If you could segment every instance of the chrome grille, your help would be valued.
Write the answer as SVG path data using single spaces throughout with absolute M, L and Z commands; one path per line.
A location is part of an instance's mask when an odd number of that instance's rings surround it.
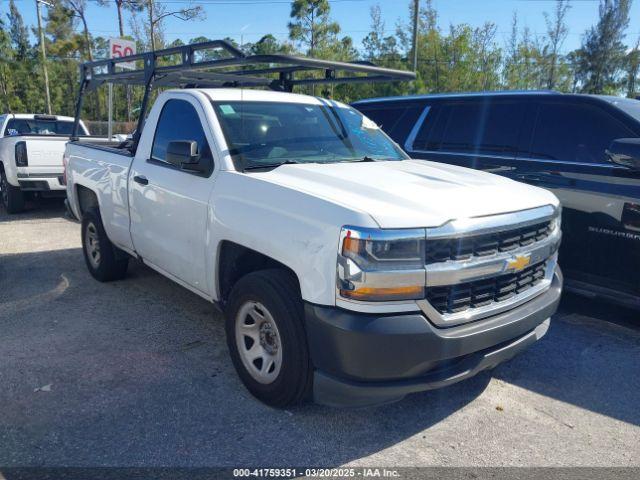
M 474 257 L 485 257 L 498 253 L 511 251 L 520 247 L 524 247 L 545 239 L 551 234 L 551 220 L 510 230 L 485 234 L 464 236 L 457 238 L 449 238 L 428 240 L 426 245 L 426 261 L 427 265 L 451 260 L 455 261 L 468 260 Z
M 453 326 L 481 319 L 506 311 L 532 299 L 543 292 L 551 286 L 557 265 L 557 252 L 562 235 L 558 218 L 560 210 L 550 205 L 541 207 L 491 216 L 452 220 L 440 226 L 426 229 L 425 299 L 416 302 L 432 323 L 442 327 Z M 518 266 L 523 264 L 527 266 L 518 272 Z
M 441 314 L 453 314 L 465 311 L 469 309 L 482 307 L 497 302 L 508 300 L 517 295 L 525 292 L 540 282 L 544 279 L 547 262 L 545 261 L 528 267 L 517 273 L 506 274 L 490 278 L 452 285 L 439 287 L 434 287 L 427 289 L 427 301 Z

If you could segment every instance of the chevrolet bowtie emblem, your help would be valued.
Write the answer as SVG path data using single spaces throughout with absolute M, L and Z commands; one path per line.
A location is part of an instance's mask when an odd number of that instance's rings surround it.
M 530 261 L 530 256 L 525 256 L 519 255 L 507 261 L 507 269 L 510 270 L 520 271 L 529 265 Z

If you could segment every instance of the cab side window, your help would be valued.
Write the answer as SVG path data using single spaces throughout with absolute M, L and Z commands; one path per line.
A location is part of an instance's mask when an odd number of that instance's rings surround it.
M 514 101 L 497 101 L 476 100 L 443 104 L 436 107 L 427 117 L 414 142 L 414 149 L 419 150 L 448 152 L 466 154 L 487 154 L 512 155 L 516 153 L 520 131 L 524 115 L 524 104 Z
M 151 159 L 158 162 L 162 162 L 166 163 L 166 153 L 169 142 L 174 141 L 196 141 L 198 145 L 198 153 L 204 158 L 211 158 L 212 154 L 201 122 L 196 110 L 190 103 L 184 100 L 173 99 L 166 102 L 163 107 L 158 121 L 152 146 Z
M 589 104 L 544 102 L 539 105 L 537 116 L 528 156 L 532 158 L 587 163 L 607 163 L 605 151 L 614 139 L 635 136 L 634 132 L 618 120 L 599 107 Z
M 425 107 L 424 105 L 388 102 L 390 104 L 374 105 L 356 105 L 356 108 L 373 121 L 397 143 L 403 144 Z

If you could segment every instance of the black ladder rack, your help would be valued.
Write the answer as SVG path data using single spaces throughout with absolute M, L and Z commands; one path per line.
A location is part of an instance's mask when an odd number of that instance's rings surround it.
M 138 143 L 148 104 L 150 91 L 155 87 L 200 88 L 233 87 L 264 87 L 279 91 L 291 92 L 296 85 L 341 83 L 406 81 L 415 80 L 414 72 L 378 67 L 369 62 L 340 62 L 280 54 L 258 55 L 247 55 L 225 40 L 214 40 L 201 43 L 179 46 L 118 58 L 99 60 L 82 64 L 80 90 L 76 106 L 76 112 L 72 140 L 76 140 L 84 94 L 107 83 L 145 86 L 138 125 L 134 137 L 134 146 Z M 296 72 L 323 72 L 319 78 L 295 78 Z M 135 62 L 136 69 L 126 71 L 121 64 Z

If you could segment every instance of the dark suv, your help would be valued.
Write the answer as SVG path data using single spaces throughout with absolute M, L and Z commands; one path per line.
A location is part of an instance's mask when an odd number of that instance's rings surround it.
M 374 121 L 414 158 L 443 162 L 488 171 L 551 190 L 561 200 L 563 207 L 563 241 L 559 256 L 568 288 L 590 295 L 599 295 L 640 308 L 640 101 L 615 97 L 567 94 L 545 91 L 450 94 L 363 100 L 352 104 Z

